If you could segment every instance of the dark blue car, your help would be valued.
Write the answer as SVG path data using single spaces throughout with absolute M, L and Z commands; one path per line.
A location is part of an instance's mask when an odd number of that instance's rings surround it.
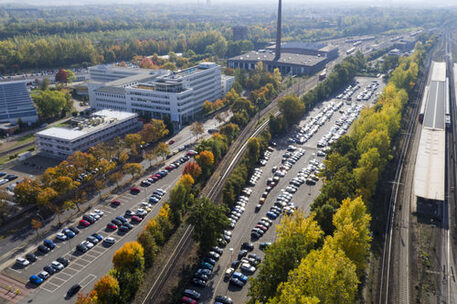
M 43 243 L 44 245 L 50 249 L 54 249 L 56 246 L 56 245 L 53 241 L 49 240 L 45 240 Z

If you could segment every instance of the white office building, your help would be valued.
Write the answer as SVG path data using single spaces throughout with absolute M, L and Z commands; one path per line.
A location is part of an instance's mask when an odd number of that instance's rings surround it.
M 77 151 L 86 151 L 91 147 L 99 143 L 108 141 L 118 136 L 121 137 L 126 134 L 135 132 L 140 129 L 142 124 L 138 119 L 138 115 L 134 113 L 123 112 L 106 109 L 94 113 L 90 117 L 86 118 L 81 117 L 76 121 L 74 121 L 74 127 L 65 128 L 63 127 L 53 127 L 39 132 L 35 134 L 37 141 L 39 152 L 45 155 L 57 158 L 64 159 L 70 155 Z
M 195 114 L 201 110 L 203 104 L 206 100 L 213 101 L 222 97 L 226 90 L 228 91 L 233 81 L 230 77 L 222 79 L 220 66 L 210 62 L 204 62 L 194 67 L 175 72 L 134 68 L 123 68 L 111 66 L 98 66 L 90 68 L 91 80 L 89 84 L 89 96 L 91 107 L 98 109 L 110 109 L 137 113 L 145 117 L 162 119 L 168 116 L 179 128 L 184 124 L 192 121 Z

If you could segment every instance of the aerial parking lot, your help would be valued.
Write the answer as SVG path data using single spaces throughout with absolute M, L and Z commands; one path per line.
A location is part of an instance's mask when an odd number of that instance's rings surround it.
M 323 103 L 307 114 L 297 127 L 283 138 L 275 140 L 276 144 L 263 156 L 248 185 L 244 194 L 230 215 L 232 228 L 221 236 L 219 248 L 202 262 L 202 268 L 193 281 L 193 288 L 201 294 L 201 303 L 212 303 L 216 296 L 226 295 L 238 303 L 246 300 L 250 277 L 255 276 L 264 256 L 263 250 L 275 239 L 275 226 L 284 214 L 292 214 L 298 208 L 308 212 L 313 199 L 318 195 L 321 183 L 317 173 L 321 170 L 328 146 L 349 130 L 350 126 L 364 106 L 372 104 L 384 85 L 379 78 L 360 77 L 349 87 L 344 88 L 336 97 Z M 15 257 L 5 264 L 0 281 L 15 280 L 14 286 L 21 285 L 22 298 L 38 303 L 57 303 L 63 300 L 72 286 L 79 285 L 83 293 L 89 292 L 95 282 L 112 268 L 112 255 L 126 242 L 133 241 L 149 219 L 157 215 L 163 202 L 168 199 L 168 191 L 175 183 L 182 171 L 173 161 L 181 158 L 184 164 L 188 159 L 182 159 L 187 151 L 183 151 L 165 164 L 163 169 L 137 182 L 137 191 L 127 191 L 109 201 L 90 210 L 71 224 L 63 227 L 52 235 L 40 238 L 35 246 Z M 66 300 L 72 303 L 76 301 L 75 296 Z M 363 98 L 368 91 L 372 92 L 369 98 Z
M 281 139 L 271 139 L 277 145 L 271 148 L 260 161 L 258 167 L 250 179 L 246 189 L 229 216 L 232 222 L 233 229 L 224 233 L 219 247 L 223 250 L 208 277 L 207 281 L 195 278 L 192 288 L 201 293 L 201 303 L 213 303 L 217 296 L 226 296 L 232 299 L 234 304 L 246 302 L 249 285 L 249 278 L 257 275 L 258 269 L 264 257 L 264 249 L 275 240 L 275 228 L 284 214 L 292 214 L 298 208 L 308 213 L 312 202 L 319 193 L 322 184 L 317 173 L 323 166 L 323 161 L 330 144 L 349 131 L 350 126 L 357 117 L 364 106 L 371 106 L 385 85 L 380 78 L 364 77 L 357 77 L 355 83 L 341 91 L 333 98 L 326 101 L 306 115 L 297 128 Z M 356 98 L 360 95 L 368 95 L 367 92 L 371 92 L 369 98 Z M 209 268 L 202 264 L 202 268 Z
M 7 280 L 11 280 L 13 285 L 22 291 L 22 297 L 32 299 L 34 303 L 60 303 L 65 297 L 68 290 L 77 283 L 81 288 L 80 292 L 87 292 L 91 290 L 95 281 L 107 273 L 112 267 L 111 261 L 115 251 L 127 242 L 135 241 L 138 234 L 152 217 L 157 215 L 162 205 L 167 199 L 169 190 L 181 175 L 182 168 L 191 157 L 186 157 L 187 151 L 183 152 L 169 160 L 164 167 L 173 164 L 165 174 L 149 183 L 137 186 L 138 192 L 129 190 L 103 204 L 98 205 L 75 220 L 72 224 L 64 226 L 58 231 L 46 237 L 40 237 L 35 246 L 17 256 L 4 265 L 0 278 L 0 282 L 6 284 Z M 72 302 L 76 301 L 76 295 L 66 300 Z

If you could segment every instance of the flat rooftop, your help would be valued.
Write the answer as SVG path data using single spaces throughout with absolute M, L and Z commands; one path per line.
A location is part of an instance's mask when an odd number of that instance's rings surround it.
M 113 123 L 122 121 L 133 118 L 138 116 L 137 114 L 106 109 L 96 112 L 82 122 L 82 127 L 71 128 L 57 127 L 52 127 L 36 133 L 37 136 L 44 136 L 57 138 L 70 141 L 83 137 L 102 129 Z M 98 118 L 104 118 L 102 120 Z
M 324 57 L 322 57 L 307 55 L 281 52 L 281 56 L 279 60 L 274 61 L 275 56 L 274 52 L 267 51 L 263 52 L 252 51 L 247 53 L 229 59 L 229 60 L 240 61 L 259 62 L 257 61 L 268 62 L 275 62 L 285 64 L 289 64 L 303 66 L 313 66 L 327 59 Z
M 432 70 L 431 81 L 442 81 L 442 82 L 446 81 L 446 63 L 444 62 L 435 62 L 435 60 L 432 64 Z
M 446 82 L 438 81 L 431 81 L 430 86 L 428 91 L 428 95 L 425 100 L 427 102 L 424 115 L 423 126 L 427 128 L 445 130 L 445 118 L 446 96 Z

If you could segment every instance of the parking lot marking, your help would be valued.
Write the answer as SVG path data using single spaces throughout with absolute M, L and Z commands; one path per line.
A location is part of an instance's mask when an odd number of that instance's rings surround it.
M 58 286 L 59 286 L 66 282 L 65 280 L 55 277 L 52 277 L 49 282 Z M 59 282 L 60 280 L 60 284 Z
M 97 257 L 101 254 L 100 253 L 93 251 L 89 251 L 91 252 L 87 252 L 85 255 L 85 257 L 89 256 L 90 257 Z
M 80 257 L 78 261 L 80 265 L 84 266 L 84 267 L 88 265 L 86 264 L 91 262 L 92 261 L 85 259 L 84 259 Z
M 82 268 L 84 268 L 86 265 L 82 263 L 81 264 L 79 260 L 76 261 L 75 262 L 74 260 L 73 265 L 76 265 Z
M 77 266 L 81 267 L 80 268 L 74 269 L 74 267 L 72 266 L 76 266 L 75 265 L 71 265 L 71 267 L 66 268 L 68 269 L 79 272 L 83 266 L 79 265 L 76 265 Z
M 77 270 L 70 268 L 66 268 L 63 273 L 71 275 L 76 275 L 74 274 L 78 273 L 78 270 Z M 68 273 L 69 272 L 71 273 Z
M 103 247 L 96 247 L 94 248 L 93 248 L 92 252 L 99 253 L 97 254 L 102 254 L 108 250 L 104 250 Z
M 86 276 L 79 284 L 82 288 L 85 288 L 90 282 L 96 278 L 96 276 L 92 274 L 90 274 Z
M 59 285 L 54 284 L 50 282 L 49 282 L 44 286 L 43 284 L 40 288 L 50 293 L 52 293 L 60 287 Z M 48 286 L 51 285 L 53 286 Z M 51 288 L 48 288 L 49 287 Z
M 14 269 L 12 266 L 10 269 L 18 273 L 22 274 L 22 270 L 25 270 L 23 269 Z
M 66 281 L 70 279 L 71 277 L 71 275 L 70 274 L 62 273 L 64 272 L 60 273 L 59 272 L 58 276 L 56 276 L 57 279 L 61 279 Z M 63 277 L 60 276 L 65 276 Z M 65 278 L 66 277 L 68 278 Z

